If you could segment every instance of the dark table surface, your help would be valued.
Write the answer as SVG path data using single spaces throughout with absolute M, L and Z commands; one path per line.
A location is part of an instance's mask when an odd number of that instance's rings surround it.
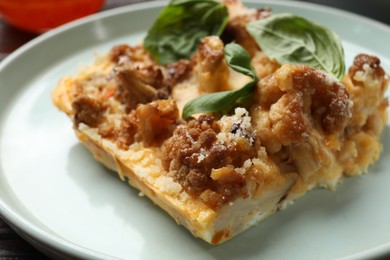
M 386 24 L 390 26 L 390 17 L 389 13 L 390 7 L 390 0 L 353 0 L 300 0 L 303 2 L 308 2 L 320 4 L 338 8 L 366 16 Z M 0 218 L 0 259 L 45 259 L 46 257 L 26 242 L 20 237 Z M 0 61 L 23 44 L 38 36 L 37 34 L 25 32 L 12 27 L 3 20 L 0 14 Z M 144 2 L 141 0 L 107 0 L 102 10 L 105 10 L 139 2 Z

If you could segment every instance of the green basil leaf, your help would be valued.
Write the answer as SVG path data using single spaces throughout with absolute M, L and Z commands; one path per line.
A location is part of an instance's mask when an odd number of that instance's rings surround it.
M 331 30 L 323 26 L 307 20 L 301 17 L 290 14 L 278 14 L 270 17 L 252 22 L 247 25 L 247 30 L 255 40 L 261 49 L 270 57 L 275 59 L 281 64 L 304 64 L 316 68 L 321 69 L 332 75 L 340 81 L 345 72 L 344 53 L 340 38 Z
M 153 58 L 157 60 L 160 64 L 166 64 L 174 62 L 180 59 L 185 59 L 190 57 L 196 50 L 199 42 L 203 37 L 211 35 L 220 35 L 224 29 L 228 21 L 228 17 L 227 8 L 220 3 L 210 0 L 172 0 L 169 5 L 162 10 L 157 19 L 149 30 L 144 42 L 145 49 L 149 51 Z
M 258 80 L 258 78 L 250 63 L 250 57 L 246 50 L 238 44 L 232 43 L 226 45 L 224 49 L 225 55 L 225 59 L 228 65 L 234 70 L 252 78 L 253 80 L 248 83 L 238 90 L 232 91 L 225 91 L 203 95 L 187 103 L 184 108 L 182 117 L 185 119 L 196 113 L 213 112 L 226 112 L 230 110 L 235 106 L 251 97 L 253 91 Z
M 239 45 L 234 43 L 230 43 L 225 46 L 224 51 L 225 55 L 225 59 L 228 65 L 234 70 L 241 73 L 254 79 L 257 79 L 257 76 L 253 69 L 252 69 L 250 61 L 251 60 L 249 55 L 245 49 Z

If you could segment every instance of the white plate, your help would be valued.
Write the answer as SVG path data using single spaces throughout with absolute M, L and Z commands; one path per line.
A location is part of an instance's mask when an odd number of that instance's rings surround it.
M 50 100 L 51 92 L 61 76 L 75 73 L 78 68 L 93 61 L 93 51 L 106 52 L 115 44 L 124 43 L 135 44 L 141 39 L 165 2 L 149 2 L 106 12 L 84 19 L 45 34 L 19 49 L 0 64 L 0 214 L 29 241 L 51 256 L 59 257 L 70 256 L 88 258 L 185 259 L 325 259 L 345 257 L 371 257 L 390 253 L 390 163 L 388 159 L 390 152 L 390 128 L 388 124 L 383 135 L 384 151 L 380 160 L 365 176 L 348 179 L 334 192 L 318 190 L 309 193 L 286 210 L 276 214 L 264 222 L 224 244 L 215 248 L 192 236 L 146 198 L 140 198 L 137 191 L 131 188 L 98 164 L 75 138 L 70 120 L 54 108 Z M 390 29 L 386 26 L 355 15 L 328 8 L 294 2 L 264 1 L 261 5 L 252 0 L 251 6 L 269 6 L 276 12 L 291 12 L 329 26 L 343 37 L 347 64 L 351 64 L 353 56 L 361 51 L 379 55 L 386 70 L 390 72 Z

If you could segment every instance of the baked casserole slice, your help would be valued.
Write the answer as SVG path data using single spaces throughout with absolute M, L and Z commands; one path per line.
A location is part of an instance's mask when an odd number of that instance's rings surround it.
M 186 227 L 193 235 L 215 245 L 224 242 L 290 204 L 311 189 L 321 187 L 333 190 L 343 177 L 363 174 L 379 157 L 382 149 L 380 135 L 386 124 L 388 101 L 384 96 L 389 80 L 377 57 L 364 54 L 357 55 L 341 83 L 321 70 L 304 65 L 280 64 L 264 54 L 244 28 L 249 21 L 271 15 L 269 9 L 254 10 L 236 7 L 237 1 L 227 1 L 230 17 L 227 27 L 234 41 L 242 45 L 250 54 L 251 64 L 259 77 L 251 104 L 236 107 L 227 114 L 197 114 L 185 120 L 181 118 L 184 105 L 189 101 L 204 94 L 237 89 L 249 79 L 229 68 L 224 59 L 224 41 L 218 36 L 206 36 L 200 41 L 197 51 L 191 58 L 164 65 L 154 60 L 142 44 L 133 46 L 121 45 L 113 47 L 109 53 L 98 57 L 94 63 L 80 70 L 76 75 L 62 78 L 52 95 L 53 103 L 73 120 L 75 133 L 80 141 L 90 150 L 94 157 L 108 168 L 118 173 L 119 178 L 133 186 L 173 217 L 177 223 Z

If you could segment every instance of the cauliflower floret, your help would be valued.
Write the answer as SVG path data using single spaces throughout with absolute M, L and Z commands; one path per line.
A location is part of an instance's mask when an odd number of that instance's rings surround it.
M 259 82 L 256 94 L 256 101 L 251 110 L 257 132 L 262 144 L 274 158 L 283 156 L 283 159 L 274 159 L 280 162 L 286 161 L 300 174 L 302 181 L 310 188 L 317 186 L 324 186 L 332 188 L 337 184 L 338 179 L 342 177 L 343 169 L 338 164 L 334 151 L 339 148 L 338 138 L 342 136 L 351 116 L 351 109 L 352 103 L 345 87 L 322 71 L 303 65 L 284 65 L 273 74 Z
M 216 36 L 209 36 L 202 39 L 199 45 L 197 56 L 197 63 L 198 61 L 197 69 L 198 89 L 200 93 L 211 93 L 220 91 L 229 90 L 229 68 L 225 61 L 224 49 L 224 45 L 220 38 Z

